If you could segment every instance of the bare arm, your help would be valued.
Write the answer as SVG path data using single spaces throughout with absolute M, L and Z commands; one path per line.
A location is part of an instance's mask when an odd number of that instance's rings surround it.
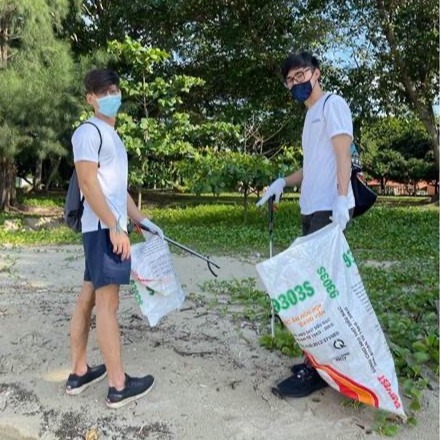
M 87 202 L 93 211 L 99 218 L 104 223 L 111 228 L 116 226 L 117 220 L 107 204 L 97 177 L 98 164 L 90 161 L 79 161 L 74 164 L 77 172 L 79 185 L 82 192 Z
M 302 182 L 303 178 L 303 172 L 302 168 L 285 177 L 286 185 L 287 186 L 300 186 Z
M 138 208 L 134 201 L 129 193 L 127 193 L 127 208 L 128 216 L 136 223 L 140 223 L 146 216 L 142 214 L 142 213 Z
M 118 224 L 118 220 L 111 211 L 106 201 L 97 177 L 98 163 L 89 161 L 77 161 L 75 165 L 78 177 L 79 186 L 88 204 L 101 221 L 109 227 L 110 235 L 110 239 L 113 246 L 113 252 L 121 256 L 122 261 L 130 257 L 130 243 L 127 234 L 122 230 Z
M 335 153 L 336 157 L 337 173 L 337 181 L 338 195 L 347 196 L 349 183 L 351 174 L 351 159 L 350 146 L 352 142 L 352 137 L 346 134 L 340 134 L 342 135 L 337 135 L 332 138 L 332 143 Z
M 146 227 L 151 233 L 159 235 L 164 240 L 164 234 L 161 228 L 154 223 L 138 209 L 130 194 L 127 191 L 127 207 L 128 215 L 134 222 L 138 223 L 142 223 L 142 225 Z

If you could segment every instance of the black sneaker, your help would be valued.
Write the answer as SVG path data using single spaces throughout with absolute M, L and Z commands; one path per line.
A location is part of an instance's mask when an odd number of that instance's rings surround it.
M 300 364 L 292 367 L 293 375 L 279 383 L 276 387 L 272 388 L 272 393 L 280 397 L 305 397 L 318 390 L 328 386 L 327 382 L 324 381 L 319 374 L 316 369 L 306 364 Z
M 290 370 L 293 374 L 294 375 L 298 374 L 300 371 L 306 367 L 306 368 L 310 368 L 314 369 L 310 363 L 306 360 L 305 359 L 303 363 L 293 365 Z
M 93 367 L 88 366 L 86 374 L 79 376 L 75 374 L 70 374 L 66 383 L 66 393 L 70 395 L 78 395 L 87 388 L 94 383 L 98 382 L 105 378 L 107 374 L 106 367 L 104 364 Z
M 126 373 L 125 388 L 119 391 L 114 387 L 110 387 L 107 395 L 106 404 L 109 408 L 116 409 L 121 407 L 146 395 L 153 387 L 155 381 L 153 376 L 149 375 L 139 378 L 130 377 Z

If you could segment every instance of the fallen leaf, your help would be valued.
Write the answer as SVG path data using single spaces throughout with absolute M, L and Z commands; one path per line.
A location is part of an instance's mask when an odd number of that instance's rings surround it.
M 89 431 L 88 430 L 85 436 L 85 440 L 98 440 L 98 434 L 97 430 L 93 429 Z

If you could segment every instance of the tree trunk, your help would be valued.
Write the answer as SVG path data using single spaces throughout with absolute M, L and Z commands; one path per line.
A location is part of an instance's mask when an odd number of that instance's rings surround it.
M 33 189 L 37 191 L 40 191 L 42 186 L 42 178 L 43 164 L 43 160 L 40 158 L 38 158 L 36 164 L 36 165 L 33 182 Z
M 59 165 L 61 161 L 61 157 L 58 157 L 54 162 L 50 161 L 52 168 L 49 174 L 48 178 L 44 187 L 45 187 L 45 192 L 47 193 L 49 190 L 51 186 L 53 180 L 58 171 Z
M 138 209 L 141 210 L 142 206 L 142 187 L 139 187 L 138 190 L 138 201 L 137 206 L 138 204 Z
M 380 181 L 381 193 L 384 194 L 385 194 L 385 179 L 382 177 L 381 176 Z
M 435 188 L 434 193 L 431 197 L 431 202 L 434 203 L 439 203 L 439 180 L 438 177 L 435 181 Z
M 245 182 L 244 187 L 244 222 L 247 223 L 248 213 L 248 201 L 249 187 Z
M 16 168 L 13 159 L 6 157 L 0 156 L 0 212 L 7 210 L 14 205 L 16 198 L 15 177 L 16 179 Z
M 9 39 L 7 23 L 7 18 L 5 17 L 0 17 L 0 69 L 3 69 L 7 67 L 8 55 L 9 50 L 8 41 Z
M 438 171 L 439 167 L 439 132 L 435 123 L 435 118 L 434 113 L 432 107 L 427 108 L 422 108 L 419 112 L 420 118 L 425 128 L 430 136 L 431 148 L 432 146 L 434 154 L 434 158 Z

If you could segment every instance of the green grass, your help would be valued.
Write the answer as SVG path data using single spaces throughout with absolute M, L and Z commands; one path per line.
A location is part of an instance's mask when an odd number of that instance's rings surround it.
M 268 214 L 265 208 L 256 208 L 253 203 L 250 207 L 245 221 L 243 206 L 239 205 L 221 204 L 221 199 L 213 204 L 167 208 L 153 208 L 146 211 L 164 230 L 169 237 L 205 252 L 223 254 L 246 254 L 257 252 L 267 255 L 269 247 Z M 438 208 L 419 206 L 390 206 L 378 205 L 368 213 L 354 221 L 346 234 L 354 253 L 359 259 L 392 260 L 420 258 L 436 255 L 438 248 Z M 43 244 L 47 242 L 52 244 L 79 243 L 79 237 L 63 226 L 46 230 L 34 231 L 23 228 L 25 215 L 21 214 L 0 214 L 0 239 L 2 244 Z M 277 251 L 286 248 L 295 238 L 301 234 L 299 209 L 297 200 L 293 199 L 280 204 L 274 216 L 273 233 L 273 243 Z M 18 230 L 9 233 L 5 227 L 5 221 L 15 222 L 20 226 Z M 52 202 L 59 206 L 59 196 Z M 50 205 L 50 200 L 43 200 L 43 205 Z
M 28 207 L 49 208 L 62 208 L 64 205 L 65 197 L 65 193 L 53 193 L 49 195 L 43 194 L 28 194 L 18 193 L 17 197 L 17 201 L 22 204 Z
M 64 225 L 54 228 L 45 228 L 33 230 L 26 226 L 26 218 L 37 216 L 33 215 L 28 215 L 12 213 L 2 213 L 0 216 L 0 243 L 3 245 L 13 245 L 17 246 L 26 245 L 46 245 L 77 244 L 81 243 L 81 235 L 75 233 Z

